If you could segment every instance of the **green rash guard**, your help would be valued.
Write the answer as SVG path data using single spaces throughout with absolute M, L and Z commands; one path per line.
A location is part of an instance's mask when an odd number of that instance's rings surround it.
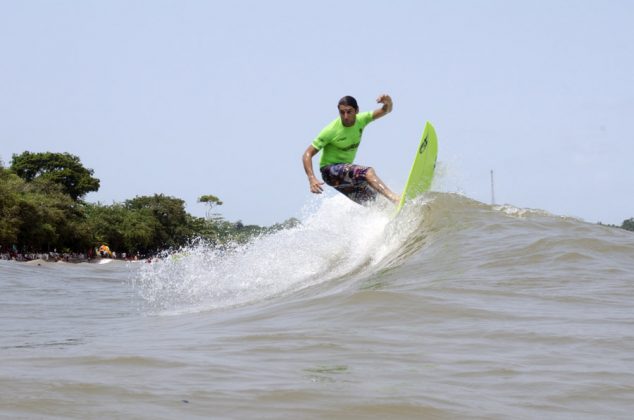
M 345 127 L 340 118 L 335 119 L 322 130 L 312 144 L 316 149 L 322 151 L 322 155 L 320 159 L 320 168 L 333 164 L 344 163 L 352 163 L 356 155 L 361 139 L 364 127 L 368 125 L 372 120 L 372 112 L 365 112 L 357 114 L 355 124 L 350 127 Z

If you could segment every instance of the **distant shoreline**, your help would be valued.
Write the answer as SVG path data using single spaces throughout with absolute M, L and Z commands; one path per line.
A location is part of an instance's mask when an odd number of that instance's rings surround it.
M 144 261 L 148 259 L 144 258 L 140 258 L 136 257 L 132 258 L 115 258 L 98 256 L 89 258 L 86 254 L 68 253 L 29 253 L 25 254 L 19 253 L 4 253 L 0 255 L 0 260 L 7 261 L 12 261 L 34 265 L 44 263 L 69 263 L 74 264 L 81 263 L 102 264 L 114 261 L 128 262 L 135 261 Z

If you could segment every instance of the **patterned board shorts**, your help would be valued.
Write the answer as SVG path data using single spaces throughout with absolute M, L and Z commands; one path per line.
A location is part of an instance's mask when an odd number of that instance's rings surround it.
M 370 167 L 363 166 L 352 164 L 345 164 L 336 164 L 328 165 L 320 169 L 322 177 L 325 183 L 335 188 L 336 190 L 345 195 L 353 201 L 359 204 L 364 204 L 376 200 L 377 192 L 367 183 L 366 175 Z

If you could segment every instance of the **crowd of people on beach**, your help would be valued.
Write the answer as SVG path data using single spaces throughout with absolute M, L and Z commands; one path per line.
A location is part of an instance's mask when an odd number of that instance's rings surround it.
M 0 260 L 24 262 L 39 260 L 47 262 L 67 262 L 71 263 L 84 262 L 89 262 L 105 258 L 118 260 L 131 261 L 136 261 L 143 258 L 139 255 L 129 255 L 126 253 L 117 254 L 116 252 L 103 252 L 101 247 L 88 250 L 86 253 L 72 252 L 58 252 L 54 250 L 50 252 L 20 252 L 14 247 L 9 248 L 0 246 Z
M 39 253 L 24 253 L 11 251 L 0 253 L 0 260 L 10 260 L 24 262 L 35 260 L 41 260 L 49 262 L 54 262 L 61 261 L 68 262 L 87 261 L 88 259 L 85 253 L 59 253 L 55 252 Z

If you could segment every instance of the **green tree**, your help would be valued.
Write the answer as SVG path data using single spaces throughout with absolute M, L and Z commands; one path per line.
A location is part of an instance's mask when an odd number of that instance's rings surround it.
M 213 195 L 204 195 L 198 198 L 198 203 L 204 203 L 206 204 L 208 208 L 207 207 L 206 215 L 207 219 L 211 219 L 213 215 L 212 210 L 215 205 L 219 206 L 223 204 L 223 202 L 217 197 Z
M 57 249 L 62 250 L 70 249 L 77 250 L 82 250 L 90 244 L 90 234 L 87 228 L 82 205 L 63 192 L 61 186 L 52 184 L 48 181 L 41 179 L 31 182 L 27 182 L 13 174 L 3 170 L 0 185 L 0 213 L 1 217 L 0 226 L 0 242 L 6 246 L 13 244 L 17 245 L 20 250 L 36 251 Z
M 99 179 L 93 177 L 94 170 L 85 168 L 81 163 L 79 157 L 66 153 L 32 153 L 27 151 L 19 155 L 13 154 L 12 163 L 10 169 L 16 174 L 28 182 L 31 182 L 39 178 L 50 182 L 62 186 L 63 192 L 67 194 L 75 201 L 83 197 L 86 193 L 98 190 L 100 185 Z
M 21 223 L 20 216 L 19 197 L 17 192 L 24 181 L 17 176 L 1 166 L 0 167 L 0 244 L 4 247 L 9 247 L 17 242 L 19 232 Z
M 188 240 L 192 237 L 193 233 L 190 223 L 190 217 L 185 210 L 184 204 L 184 200 L 159 194 L 152 196 L 140 196 L 125 202 L 125 207 L 130 210 L 135 210 L 141 212 L 146 218 L 152 218 L 156 221 L 152 242 L 155 249 L 162 249 L 178 247 L 186 244 Z
M 115 203 L 109 206 L 98 204 L 87 204 L 87 211 L 94 245 L 106 244 L 115 252 L 125 252 L 131 254 L 141 253 L 145 254 L 153 248 L 153 239 L 157 224 L 152 215 L 145 214 L 137 209 L 128 209 L 122 204 Z
M 192 230 L 192 238 L 201 238 L 213 243 L 219 242 L 221 235 L 221 230 L 217 220 L 212 220 L 201 217 L 190 216 L 188 224 Z
M 621 228 L 626 229 L 624 230 L 634 231 L 634 218 L 629 218 L 631 219 L 624 220 L 622 224 Z

